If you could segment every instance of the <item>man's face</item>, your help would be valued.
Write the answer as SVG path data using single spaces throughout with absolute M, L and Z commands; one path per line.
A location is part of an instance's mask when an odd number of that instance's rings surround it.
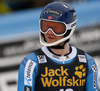
M 42 32 L 45 32 L 44 35 L 47 42 L 48 43 L 52 43 L 57 41 L 65 37 L 64 36 L 64 35 L 57 36 L 59 35 L 59 34 L 63 34 L 65 32 L 66 28 L 64 24 L 59 22 L 54 22 L 42 20 L 41 23 L 40 22 Z M 58 34 L 58 35 L 57 35 L 57 34 Z

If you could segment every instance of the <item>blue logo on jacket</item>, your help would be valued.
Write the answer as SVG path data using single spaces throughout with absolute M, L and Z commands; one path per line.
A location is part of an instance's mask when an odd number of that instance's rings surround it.
M 25 76 L 25 79 L 30 86 L 30 81 L 33 80 L 29 78 L 28 80 Z

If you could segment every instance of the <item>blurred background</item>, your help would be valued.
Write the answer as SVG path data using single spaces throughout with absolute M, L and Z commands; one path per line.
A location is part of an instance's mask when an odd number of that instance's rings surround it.
M 78 18 L 76 30 L 73 35 L 71 39 L 70 44 L 71 44 L 84 50 L 94 58 L 98 68 L 98 85 L 100 90 L 100 87 L 100 42 L 100 0 L 0 0 L 0 91 L 17 91 L 18 72 L 19 66 L 23 58 L 34 50 L 42 46 L 40 45 L 39 40 L 39 17 L 42 10 L 44 6 L 51 2 L 56 1 L 61 1 L 66 2 L 72 5 L 75 9 L 77 13 Z

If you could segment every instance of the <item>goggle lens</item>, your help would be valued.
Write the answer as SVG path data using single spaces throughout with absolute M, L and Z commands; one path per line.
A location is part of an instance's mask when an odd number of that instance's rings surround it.
M 66 31 L 66 25 L 64 23 L 60 22 L 48 21 L 44 20 L 40 20 L 40 26 L 42 33 L 46 33 L 50 27 L 51 29 L 52 27 L 53 32 L 57 35 L 61 35 L 65 33 Z

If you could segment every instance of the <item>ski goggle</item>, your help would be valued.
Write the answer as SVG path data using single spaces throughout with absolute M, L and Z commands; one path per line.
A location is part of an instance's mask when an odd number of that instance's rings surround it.
M 57 36 L 62 36 L 63 35 L 67 32 L 68 28 L 67 24 L 63 22 L 54 21 L 50 20 L 40 19 L 40 31 L 44 34 L 45 34 L 50 30 Z

